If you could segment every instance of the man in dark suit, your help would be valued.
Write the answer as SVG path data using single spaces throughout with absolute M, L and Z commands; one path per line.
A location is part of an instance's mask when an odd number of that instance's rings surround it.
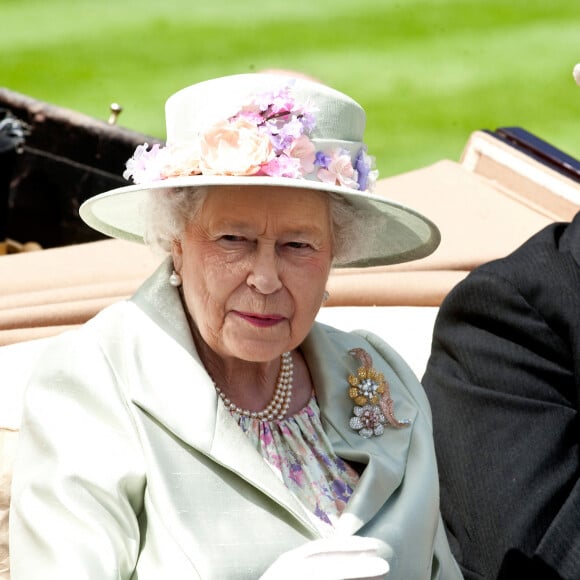
M 451 291 L 442 305 L 435 327 L 432 351 L 423 381 L 432 406 L 436 447 L 440 470 L 442 511 L 453 548 L 466 579 L 580 579 L 580 307 L 580 212 L 571 223 L 556 223 L 545 228 L 508 257 L 482 265 Z

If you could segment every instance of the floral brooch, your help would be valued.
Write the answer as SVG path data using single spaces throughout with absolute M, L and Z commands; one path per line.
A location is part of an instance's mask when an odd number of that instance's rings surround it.
M 348 395 L 354 401 L 353 415 L 349 422 L 349 426 L 358 432 L 361 437 L 366 438 L 383 435 L 384 431 L 385 422 L 396 428 L 407 427 L 410 423 L 409 419 L 398 420 L 394 414 L 393 403 L 388 384 L 385 380 L 383 373 L 379 373 L 372 365 L 372 358 L 364 349 L 356 348 L 348 352 L 360 361 L 361 365 L 357 370 L 357 375 L 350 374 L 347 380 L 349 384 Z

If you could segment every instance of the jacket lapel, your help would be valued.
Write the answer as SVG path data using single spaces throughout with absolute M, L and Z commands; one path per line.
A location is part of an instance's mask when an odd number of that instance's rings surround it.
M 382 357 L 368 345 L 367 350 L 372 354 L 375 368 L 384 373 L 395 399 L 395 409 L 398 417 L 411 419 L 410 427 L 399 429 L 386 426 L 383 436 L 365 439 L 348 426 L 354 406 L 347 393 L 348 385 L 347 380 L 348 374 L 355 374 L 360 363 L 348 353 L 349 349 L 361 346 L 361 338 L 355 335 L 343 333 L 316 323 L 302 347 L 316 388 L 323 426 L 336 453 L 345 460 L 364 465 L 364 470 L 357 486 L 339 522 L 339 529 L 346 533 L 354 533 L 372 519 L 401 483 L 405 470 L 413 423 L 417 412 L 411 402 L 395 396 L 401 391 L 399 378 L 391 367 L 385 363 Z

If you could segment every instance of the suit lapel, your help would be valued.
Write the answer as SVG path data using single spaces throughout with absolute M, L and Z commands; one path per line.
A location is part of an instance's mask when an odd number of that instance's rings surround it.
M 387 426 L 382 436 L 365 439 L 349 427 L 349 421 L 352 415 L 353 405 L 347 394 L 348 385 L 347 378 L 350 373 L 355 373 L 360 363 L 347 352 L 352 348 L 361 346 L 361 338 L 355 335 L 342 333 L 316 323 L 302 347 L 316 388 L 323 426 L 337 455 L 348 461 L 363 464 L 364 470 L 357 486 L 339 522 L 339 528 L 346 533 L 354 533 L 372 519 L 401 483 L 405 469 L 410 441 L 416 410 L 410 402 L 399 398 L 394 399 L 397 416 L 411 419 L 411 427 L 396 429 Z M 381 356 L 368 345 L 367 351 L 372 355 L 375 368 L 384 373 L 393 393 L 401 392 L 399 388 L 400 380 L 391 367 L 386 364 Z

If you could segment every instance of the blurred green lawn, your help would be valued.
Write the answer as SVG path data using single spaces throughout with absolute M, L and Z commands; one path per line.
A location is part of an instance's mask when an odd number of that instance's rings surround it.
M 508 125 L 519 125 L 575 156 L 580 156 L 580 88 L 573 81 L 572 68 L 580 59 L 580 6 L 576 0 L 294 0 L 290 2 L 225 0 L 0 0 L 0 86 L 106 120 L 110 103 L 116 101 L 125 107 L 118 124 L 158 137 L 165 137 L 163 110 L 165 98 L 182 87 L 214 76 L 281 67 L 305 72 L 355 97 L 367 110 L 367 142 L 383 177 L 424 166 L 443 158 L 458 160 L 471 131 Z

